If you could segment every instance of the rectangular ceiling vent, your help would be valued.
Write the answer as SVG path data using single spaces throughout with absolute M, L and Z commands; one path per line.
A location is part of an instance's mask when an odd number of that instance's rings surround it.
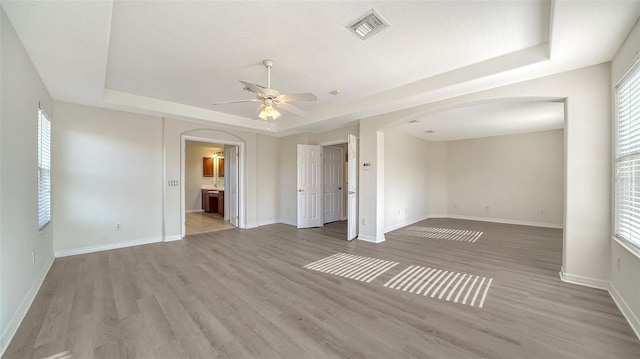
M 386 21 L 378 14 L 373 9 L 346 27 L 359 38 L 363 40 L 367 39 L 379 33 L 390 26 L 388 22 Z

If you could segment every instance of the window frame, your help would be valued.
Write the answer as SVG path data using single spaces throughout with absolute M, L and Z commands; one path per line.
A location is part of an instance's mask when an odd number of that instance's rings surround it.
M 50 118 L 42 108 L 38 108 L 37 135 L 37 179 L 38 209 L 38 228 L 40 232 L 45 226 L 51 222 L 51 140 L 52 124 Z
M 614 87 L 614 130 L 613 167 L 614 175 L 613 198 L 613 237 L 627 247 L 633 248 L 633 252 L 640 252 L 640 210 L 629 210 L 635 207 L 640 208 L 640 135 L 637 130 L 640 125 L 640 59 L 637 59 L 629 68 Z M 621 101 L 626 101 L 624 110 L 628 111 L 627 118 L 621 119 Z M 629 91 L 623 94 L 629 98 L 621 99 L 621 90 L 629 86 Z M 624 177 L 624 169 L 630 174 L 626 182 L 621 182 Z M 632 203 L 625 206 L 621 203 L 625 197 Z M 628 189 L 621 193 L 622 186 Z M 625 131 L 621 131 L 623 126 L 626 126 Z M 620 217 L 628 217 L 623 221 Z M 625 211 L 630 213 L 620 214 Z

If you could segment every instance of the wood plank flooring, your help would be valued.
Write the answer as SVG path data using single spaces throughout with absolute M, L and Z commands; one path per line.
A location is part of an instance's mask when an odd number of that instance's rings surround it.
M 56 259 L 37 297 L 3 358 L 43 358 L 69 351 L 72 358 L 579 358 L 640 358 L 640 343 L 606 291 L 562 283 L 558 277 L 563 237 L 561 230 L 448 219 L 430 219 L 415 225 L 484 232 L 474 243 L 410 235 L 399 230 L 388 234 L 386 243 L 345 242 L 340 221 L 325 228 L 301 230 L 281 223 L 248 230 L 232 229 L 190 236 L 186 240 L 146 245 Z M 482 309 L 388 288 L 382 285 L 412 264 L 494 278 Z M 368 283 L 303 268 L 307 264 L 340 252 L 400 263 Z
M 204 233 L 226 229 L 235 228 L 229 221 L 225 221 L 223 217 L 218 213 L 198 212 L 191 212 L 185 214 L 186 235 L 190 235 Z

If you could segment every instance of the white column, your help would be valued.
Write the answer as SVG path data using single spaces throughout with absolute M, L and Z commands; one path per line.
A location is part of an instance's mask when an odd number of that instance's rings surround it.
M 385 241 L 384 230 L 384 133 L 378 130 L 378 124 L 374 121 L 362 121 L 360 125 L 359 170 L 359 232 L 358 239 L 377 243 Z

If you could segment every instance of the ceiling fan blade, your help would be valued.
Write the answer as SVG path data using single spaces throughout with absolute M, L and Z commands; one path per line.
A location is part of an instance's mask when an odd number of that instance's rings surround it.
M 300 116 L 306 116 L 307 112 L 293 105 L 283 102 L 278 102 L 277 106 L 289 112 L 296 114 Z
M 306 101 L 316 101 L 317 99 L 316 95 L 312 93 L 299 93 L 295 94 L 284 94 L 280 95 L 279 100 L 285 102 Z
M 249 99 L 247 100 L 242 100 L 228 101 L 213 103 L 212 105 L 228 104 L 237 103 L 256 102 L 262 101 L 258 99 Z
M 245 84 L 245 89 L 254 93 L 255 93 L 260 96 L 265 97 L 268 95 L 263 91 L 261 87 L 257 85 L 250 82 L 240 80 L 240 81 L 244 86 Z

